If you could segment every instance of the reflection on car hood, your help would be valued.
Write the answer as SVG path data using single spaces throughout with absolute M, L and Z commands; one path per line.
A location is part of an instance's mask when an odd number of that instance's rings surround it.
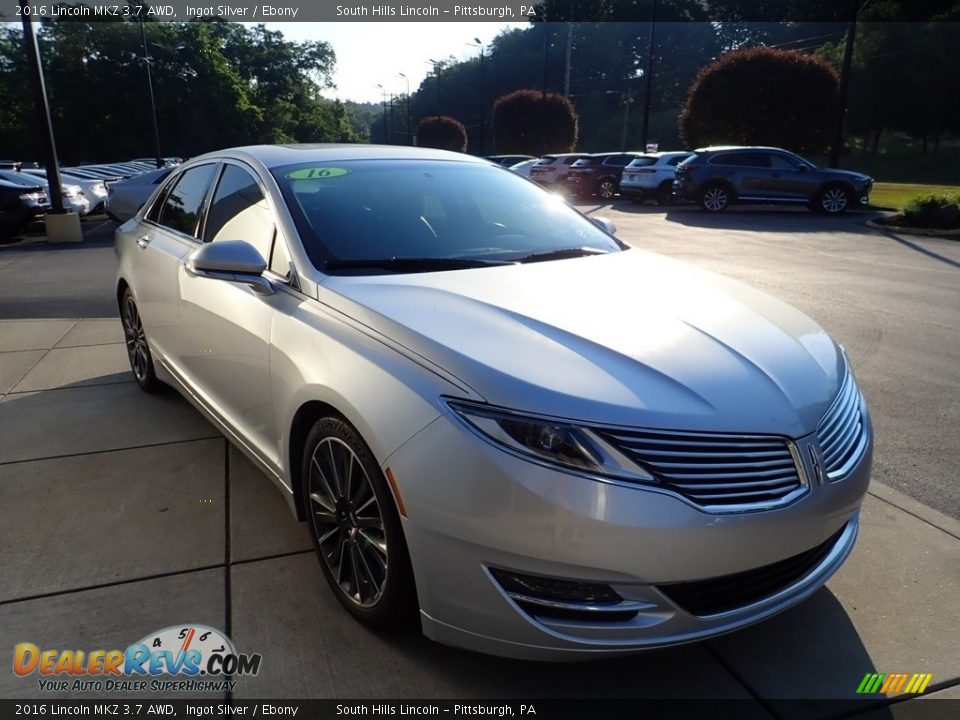
M 813 431 L 837 391 L 844 361 L 831 338 L 808 317 L 779 301 L 739 283 L 668 258 L 638 250 L 570 260 L 426 274 L 330 278 L 320 289 L 322 299 L 452 373 L 492 404 L 544 414 L 619 425 L 783 434 L 798 437 Z
M 869 176 L 863 173 L 847 170 L 829 168 L 822 170 L 832 177 L 846 179 L 861 182 L 865 182 L 871 179 Z

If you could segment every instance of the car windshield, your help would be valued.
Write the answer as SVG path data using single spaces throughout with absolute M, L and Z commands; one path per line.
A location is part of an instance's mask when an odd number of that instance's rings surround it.
M 32 178 L 28 176 L 24 176 L 15 171 L 0 171 L 0 178 L 9 183 L 26 187 L 37 187 L 40 183 L 37 178 Z
M 424 261 L 423 266 L 443 269 L 528 260 L 532 256 L 554 259 L 571 256 L 620 251 L 624 247 L 561 199 L 509 171 L 484 164 L 464 162 L 408 160 L 357 160 L 289 165 L 272 169 L 312 263 L 321 270 L 348 269 L 355 275 L 367 263 L 366 273 L 410 269 L 412 260 Z M 566 254 L 550 255 L 561 250 Z
M 628 167 L 642 167 L 655 165 L 658 159 L 657 157 L 644 156 L 636 158 L 630 162 Z

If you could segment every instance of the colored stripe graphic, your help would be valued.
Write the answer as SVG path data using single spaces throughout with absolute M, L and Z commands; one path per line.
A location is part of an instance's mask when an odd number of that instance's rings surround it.
M 932 679 L 932 673 L 866 673 L 856 690 L 856 694 L 894 694 L 902 692 L 906 694 L 919 694 L 924 692 Z

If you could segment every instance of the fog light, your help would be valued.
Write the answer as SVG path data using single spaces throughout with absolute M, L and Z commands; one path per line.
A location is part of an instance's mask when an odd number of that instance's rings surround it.
M 564 602 L 597 604 L 621 602 L 622 598 L 608 585 L 527 575 L 490 568 L 490 572 L 506 592 L 532 598 Z

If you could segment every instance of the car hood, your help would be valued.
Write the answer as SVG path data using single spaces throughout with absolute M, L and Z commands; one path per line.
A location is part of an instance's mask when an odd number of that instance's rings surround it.
M 836 345 L 817 324 L 790 306 L 737 282 L 652 253 L 633 249 L 594 257 L 458 271 L 385 276 L 331 277 L 319 287 L 319 298 L 452 374 L 493 405 L 578 420 L 619 425 L 713 431 L 773 433 L 799 437 L 812 432 L 837 392 L 844 361 Z
M 841 179 L 858 182 L 866 182 L 871 180 L 870 176 L 865 174 L 853 171 L 837 169 L 825 169 L 824 172 L 832 178 Z

